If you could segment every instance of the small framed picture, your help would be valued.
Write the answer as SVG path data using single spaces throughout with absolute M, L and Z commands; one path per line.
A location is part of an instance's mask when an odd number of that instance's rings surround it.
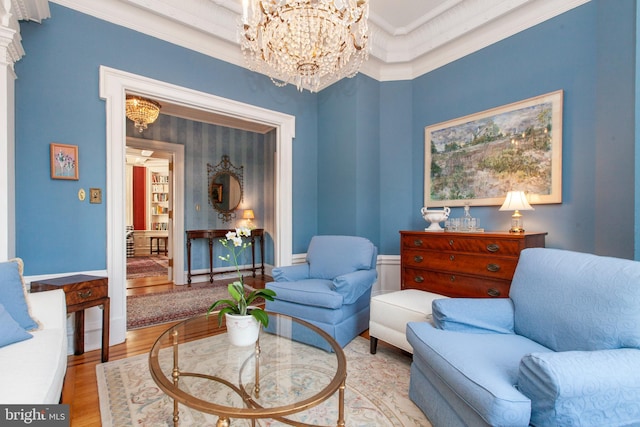
M 56 143 L 50 143 L 50 150 L 51 179 L 79 180 L 78 165 L 78 146 Z

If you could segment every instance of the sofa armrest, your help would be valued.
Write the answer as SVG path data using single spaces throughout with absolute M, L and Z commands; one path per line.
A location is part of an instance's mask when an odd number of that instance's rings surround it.
M 433 322 L 438 329 L 475 333 L 501 333 L 510 334 L 514 333 L 514 308 L 510 299 L 504 298 L 495 299 L 491 298 L 451 298 L 433 300 L 432 306 Z
M 534 353 L 527 355 L 521 360 L 517 385 L 519 390 L 532 400 L 532 425 L 631 425 L 640 422 L 640 386 L 640 369 L 640 349 L 622 349 L 591 351 L 576 351 L 541 353 Z
M 276 282 L 289 282 L 307 279 L 309 278 L 309 266 L 308 262 L 303 264 L 298 264 L 290 266 L 277 267 L 272 270 L 272 276 Z
M 342 275 L 338 276 L 333 281 L 334 290 L 343 296 L 344 304 L 352 304 L 367 291 L 370 290 L 377 277 L 377 271 L 373 269 L 371 270 L 360 270 Z

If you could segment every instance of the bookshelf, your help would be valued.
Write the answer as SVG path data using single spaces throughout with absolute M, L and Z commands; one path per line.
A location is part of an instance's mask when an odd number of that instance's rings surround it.
M 169 175 L 164 173 L 152 171 L 150 175 L 150 201 L 149 205 L 150 213 L 150 225 L 149 229 L 155 231 L 167 231 L 168 229 L 169 192 Z

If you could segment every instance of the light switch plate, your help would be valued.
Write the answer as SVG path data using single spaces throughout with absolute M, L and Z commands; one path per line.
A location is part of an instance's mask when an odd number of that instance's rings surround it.
M 81 188 L 78 192 L 78 198 L 80 201 L 84 201 L 86 197 L 86 195 L 85 190 Z
M 102 202 L 102 196 L 101 189 L 97 188 L 90 188 L 90 203 L 99 204 Z

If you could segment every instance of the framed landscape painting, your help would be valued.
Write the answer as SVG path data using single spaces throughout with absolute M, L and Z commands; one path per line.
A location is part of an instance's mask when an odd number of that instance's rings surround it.
M 78 165 L 78 146 L 56 143 L 50 143 L 50 157 L 51 179 L 79 180 Z
M 530 204 L 562 203 L 562 114 L 563 94 L 561 90 L 453 120 L 425 127 L 425 206 L 431 207 L 452 206 L 482 206 L 501 205 L 508 191 L 517 190 L 526 192 Z

